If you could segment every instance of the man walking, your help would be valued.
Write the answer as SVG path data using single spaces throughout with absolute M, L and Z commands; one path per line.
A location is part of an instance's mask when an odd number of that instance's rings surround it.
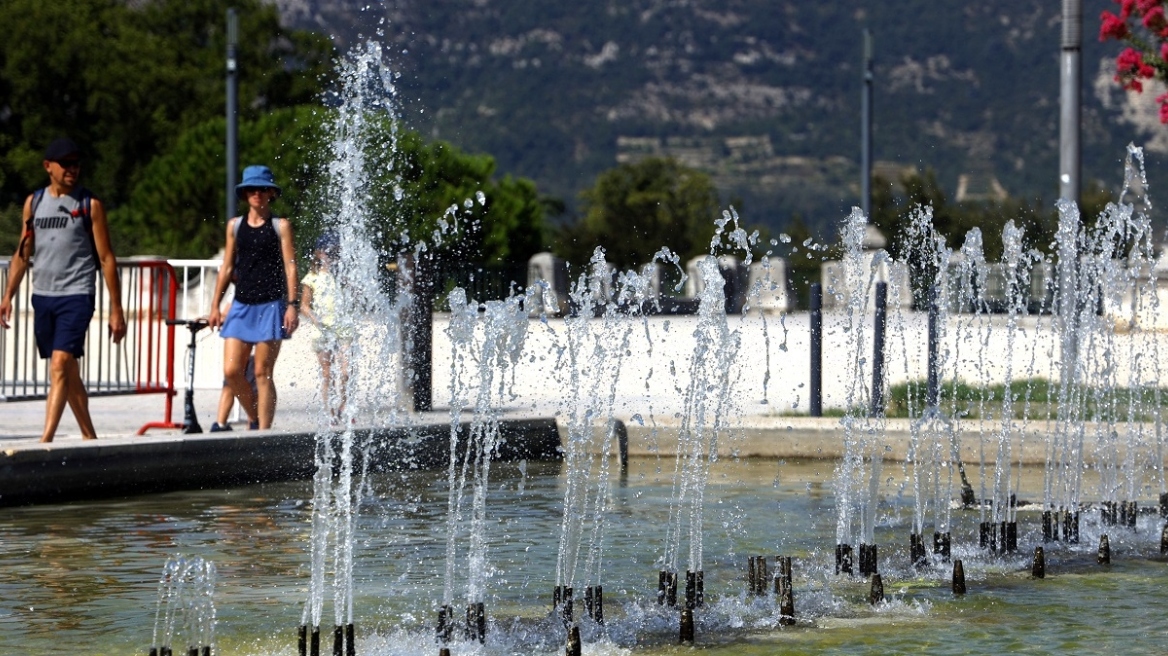
M 88 408 L 88 395 L 81 378 L 78 360 L 84 353 L 85 336 L 95 309 L 96 284 L 95 273 L 100 267 L 110 298 L 109 331 L 114 344 L 119 343 L 126 333 L 115 255 L 111 247 L 107 219 L 102 203 L 79 185 L 81 161 L 79 147 L 68 138 L 54 140 L 46 150 L 43 163 L 50 185 L 26 198 L 23 211 L 23 229 L 20 242 L 10 264 L 8 282 L 0 307 L 0 326 L 7 329 L 12 318 L 12 301 L 35 254 L 32 279 L 35 340 L 40 357 L 49 360 L 50 386 L 47 399 L 44 430 L 40 442 L 52 442 L 66 404 L 70 407 L 85 439 L 97 439 Z

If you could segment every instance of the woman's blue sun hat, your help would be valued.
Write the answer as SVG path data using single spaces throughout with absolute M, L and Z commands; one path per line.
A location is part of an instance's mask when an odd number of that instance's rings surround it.
M 241 195 L 244 189 L 253 188 L 270 188 L 275 190 L 278 196 L 281 192 L 281 188 L 274 182 L 274 175 L 269 167 L 261 165 L 252 165 L 246 167 L 242 174 L 242 179 L 241 183 L 237 185 L 235 189 L 237 196 Z

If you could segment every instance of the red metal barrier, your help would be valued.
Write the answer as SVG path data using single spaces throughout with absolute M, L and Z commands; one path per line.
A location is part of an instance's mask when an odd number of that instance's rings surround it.
M 177 284 L 174 268 L 164 260 L 131 258 L 118 263 L 123 308 L 127 324 L 127 333 L 121 344 L 115 345 L 109 340 L 108 327 L 109 300 L 107 290 L 100 280 L 97 287 L 96 308 L 86 339 L 85 356 L 80 361 L 81 376 L 90 396 L 103 396 L 137 394 L 163 394 L 165 404 L 163 420 L 145 423 L 136 433 L 141 435 L 151 428 L 181 429 L 182 425 L 172 421 L 173 400 L 176 394 L 174 363 L 175 353 L 175 328 L 164 323 L 175 315 Z M 34 341 L 30 275 L 26 276 L 13 302 L 12 328 L 0 331 L 0 401 L 45 399 L 49 389 L 48 361 L 39 358 Z M 8 273 L 7 261 L 0 261 L 0 290 L 6 285 Z

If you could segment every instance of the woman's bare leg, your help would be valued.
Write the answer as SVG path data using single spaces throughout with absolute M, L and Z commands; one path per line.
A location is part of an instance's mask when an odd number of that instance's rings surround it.
M 271 428 L 277 404 L 277 393 L 272 374 L 276 360 L 279 354 L 282 342 L 278 340 L 256 343 L 255 350 L 255 375 L 258 394 L 258 413 L 259 429 Z
M 247 360 L 251 357 L 252 345 L 235 338 L 226 338 L 224 342 L 224 375 L 235 396 L 248 416 L 249 424 L 260 421 L 257 396 L 248 382 L 246 376 Z M 257 379 L 258 377 L 258 356 L 257 358 Z M 256 349 L 258 355 L 259 349 L 258 345 Z

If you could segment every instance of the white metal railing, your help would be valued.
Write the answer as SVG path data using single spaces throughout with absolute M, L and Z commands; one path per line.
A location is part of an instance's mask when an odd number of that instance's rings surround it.
M 175 311 L 176 287 L 174 273 L 168 263 L 158 258 L 125 258 L 118 262 L 122 305 L 127 329 L 125 337 L 118 345 L 110 344 L 105 326 L 112 305 L 105 286 L 99 282 L 95 291 L 95 311 L 86 335 L 85 356 L 80 362 L 80 373 L 89 395 L 162 394 L 165 399 L 163 421 L 146 423 L 140 432 L 150 428 L 172 428 L 178 426 L 171 421 L 172 398 L 175 394 L 174 360 L 175 342 L 174 327 L 166 324 Z M 48 360 L 40 357 L 34 343 L 31 275 L 25 275 L 14 297 L 10 329 L 0 331 L 0 401 L 44 399 L 49 391 Z M 8 286 L 9 258 L 0 260 L 0 289 Z
M 210 311 L 219 269 L 223 260 L 172 259 L 167 261 L 175 271 L 179 294 L 176 307 L 177 319 L 193 319 L 207 316 Z M 232 288 L 228 293 L 228 298 L 233 292 Z

